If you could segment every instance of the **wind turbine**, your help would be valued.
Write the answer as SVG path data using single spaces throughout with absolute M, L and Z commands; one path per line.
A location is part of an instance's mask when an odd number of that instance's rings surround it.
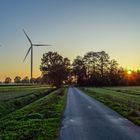
M 30 81 L 32 84 L 33 72 L 33 47 L 36 46 L 52 46 L 50 45 L 46 44 L 48 45 L 44 44 L 33 44 L 31 40 L 23 28 L 23 31 L 28 40 L 30 44 L 30 46 L 27 52 L 23 61 L 23 63 L 31 50 L 31 77 Z

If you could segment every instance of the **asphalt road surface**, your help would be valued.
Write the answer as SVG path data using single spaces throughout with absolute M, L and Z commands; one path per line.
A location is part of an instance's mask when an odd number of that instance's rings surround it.
M 60 135 L 59 139 L 62 140 L 140 140 L 140 127 L 139 127 L 135 125 L 131 122 L 124 118 L 114 111 L 100 102 L 90 97 L 81 91 L 76 88 L 69 88 L 67 99 L 66 107 L 64 112 L 61 129 L 60 131 Z

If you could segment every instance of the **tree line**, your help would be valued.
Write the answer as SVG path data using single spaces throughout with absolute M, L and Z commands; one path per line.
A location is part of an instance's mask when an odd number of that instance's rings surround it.
M 64 58 L 59 54 L 56 52 L 50 52 L 43 54 L 43 58 L 41 59 L 42 63 L 41 64 L 40 69 L 42 73 L 42 77 L 43 81 L 49 84 L 52 84 L 56 86 L 59 86 L 63 84 L 75 84 L 79 86 L 119 86 L 136 85 L 140 85 L 140 71 L 132 71 L 132 74 L 128 74 L 128 71 L 123 68 L 119 66 L 118 62 L 114 59 L 110 59 L 110 58 L 109 54 L 104 51 L 99 52 L 95 52 L 91 51 L 86 53 L 83 57 L 79 56 L 76 57 L 72 63 L 71 64 L 69 58 Z
M 88 52 L 83 56 L 78 56 L 74 59 L 72 63 L 70 61 L 67 57 L 62 56 L 56 52 L 50 52 L 44 53 L 42 58 L 41 61 L 40 69 L 41 73 L 42 73 L 40 77 L 34 78 L 32 79 L 33 83 L 46 84 L 52 85 L 58 87 L 59 87 L 64 84 L 74 84 L 80 86 L 123 86 L 136 85 L 140 85 L 140 71 L 131 71 L 131 73 L 128 73 L 128 71 L 122 67 L 119 66 L 118 62 L 114 59 L 110 59 L 110 58 L 109 54 L 104 51 L 99 52 L 95 52 L 92 51 Z M 20 76 L 16 76 L 14 79 L 15 84 L 16 83 L 30 83 L 30 79 L 26 76 L 22 80 Z M 12 79 L 10 77 L 6 77 L 4 82 L 7 83 L 11 83 Z
M 29 77 L 27 76 L 26 76 L 23 78 L 22 78 L 19 76 L 15 76 L 14 80 L 13 78 L 15 84 L 16 82 L 17 84 L 20 83 L 29 83 L 30 81 Z M 4 83 L 8 84 L 11 83 L 12 83 L 12 78 L 8 77 L 7 76 L 3 82 Z M 0 83 L 2 83 L 1 81 Z M 34 78 L 34 80 L 35 80 L 35 79 Z

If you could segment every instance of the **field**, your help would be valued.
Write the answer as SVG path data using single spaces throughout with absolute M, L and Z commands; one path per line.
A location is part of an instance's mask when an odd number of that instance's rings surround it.
M 106 87 L 102 88 L 84 87 L 80 89 L 84 91 L 88 94 L 88 95 L 102 102 L 108 106 L 116 111 L 123 116 L 127 118 L 136 124 L 140 126 L 140 87 L 138 86 L 136 87 Z
M 57 89 L 51 88 L 44 86 L 36 86 L 38 85 L 33 86 L 29 85 L 31 86 L 0 86 L 0 139 L 5 140 L 26 140 L 30 139 L 41 140 L 45 139 L 46 140 L 53 140 L 57 137 L 60 124 L 61 114 L 63 110 L 65 101 L 66 93 L 67 89 L 65 88 Z

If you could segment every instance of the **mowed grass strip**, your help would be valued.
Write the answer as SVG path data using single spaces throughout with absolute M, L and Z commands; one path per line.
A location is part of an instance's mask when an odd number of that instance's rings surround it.
M 17 97 L 12 98 L 8 100 L 1 100 L 0 103 L 0 118 L 4 117 L 9 113 L 14 111 L 28 104 L 29 104 L 38 99 L 45 96 L 46 95 L 47 95 L 52 91 L 55 89 L 47 88 L 39 89 L 41 88 L 34 90 L 31 91 L 31 90 L 20 91 L 16 94 L 18 94 Z M 12 93 L 9 92 L 9 94 L 8 92 L 9 96 L 12 96 Z M 4 92 L 3 95 L 5 94 Z
M 16 85 L 11 86 L 3 85 L 5 86 L 0 86 L 0 101 L 6 101 L 16 98 L 20 98 L 21 96 L 25 96 L 29 94 L 31 94 L 35 91 L 39 91 L 45 89 L 49 88 L 46 86 L 35 85 L 31 86 L 32 85 L 28 86 L 20 86 L 22 85 L 18 86 L 20 85 L 16 86 Z
M 38 140 L 55 140 L 58 134 L 59 128 L 60 127 L 61 115 L 62 112 L 64 107 L 67 89 L 65 88 L 54 91 L 53 93 L 52 93 L 28 105 L 8 115 L 0 121 L 0 139 L 15 140 L 33 140 L 31 139 Z
M 140 96 L 140 87 L 136 86 L 131 86 L 133 87 L 107 87 L 105 88 L 111 90 L 124 93 L 129 94 L 133 96 L 133 95 L 137 95 Z
M 127 118 L 136 124 L 140 126 L 140 96 L 135 95 L 131 96 L 133 95 L 123 93 L 114 91 L 113 90 L 109 90 L 102 88 L 88 88 L 84 87 L 86 88 L 79 88 L 84 91 L 90 96 L 102 102 L 108 106 L 116 111 L 123 116 Z

